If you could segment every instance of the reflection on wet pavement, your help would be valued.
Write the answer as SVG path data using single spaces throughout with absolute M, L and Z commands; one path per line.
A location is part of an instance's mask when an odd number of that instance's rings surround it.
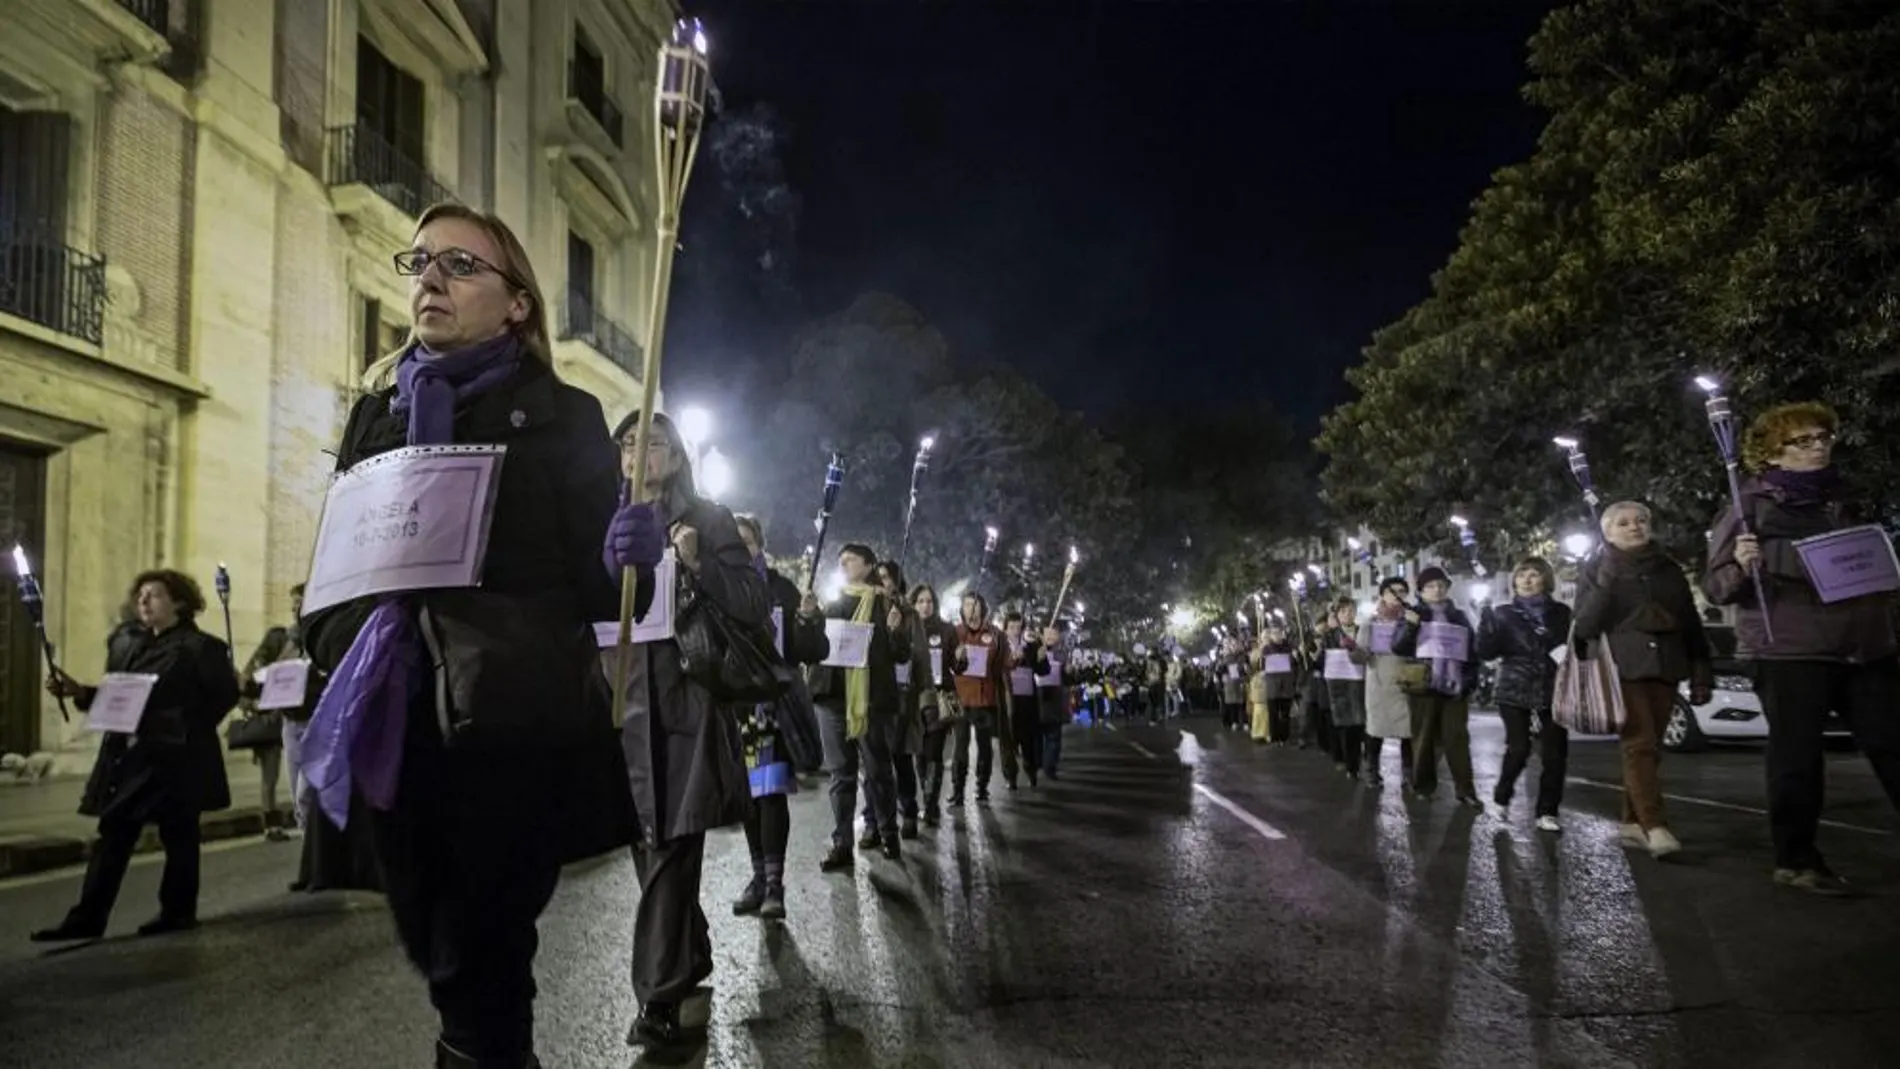
M 1689 848 L 1681 861 L 1662 864 L 1617 845 L 1614 792 L 1573 785 L 1561 837 L 1535 832 L 1526 800 L 1509 816 L 1401 799 L 1394 761 L 1382 792 L 1345 779 L 1314 753 L 1265 748 L 1196 719 L 1170 728 L 1071 729 L 1062 781 L 997 795 L 924 832 L 898 864 L 863 854 L 854 876 L 820 876 L 815 865 L 827 832 L 821 795 L 795 797 L 786 923 L 732 917 L 727 903 L 750 874 L 742 835 L 719 832 L 708 846 L 705 898 L 718 959 L 705 1046 L 641 1063 L 729 1066 L 1684 1066 L 1879 1065 L 1900 1047 L 1900 922 L 1890 890 L 1900 883 L 1892 836 L 1829 833 L 1835 864 L 1881 892 L 1858 902 L 1819 901 L 1768 886 L 1763 820 L 1739 810 L 1759 788 L 1759 757 L 1743 752 L 1667 760 L 1668 787 L 1721 805 L 1674 805 L 1672 819 Z M 32 1066 L 425 1065 L 432 1027 L 420 983 L 403 967 L 376 899 L 290 900 L 279 893 L 293 854 L 258 845 L 207 854 L 205 929 L 174 940 L 118 939 L 51 958 L 25 946 L 23 932 L 64 907 L 72 878 L 0 888 L 0 1052 L 29 1052 Z M 550 1067 L 630 1066 L 626 953 L 636 888 L 630 863 L 614 857 L 571 869 L 542 925 L 540 1037 Z M 1881 820 L 1850 760 L 1840 761 L 1838 794 L 1860 825 Z M 1582 742 L 1572 752 L 1573 776 L 1614 783 L 1614 751 Z M 1499 748 L 1495 721 L 1473 721 L 1481 792 L 1487 798 Z M 120 926 L 142 921 L 157 869 L 141 865 L 128 882 Z

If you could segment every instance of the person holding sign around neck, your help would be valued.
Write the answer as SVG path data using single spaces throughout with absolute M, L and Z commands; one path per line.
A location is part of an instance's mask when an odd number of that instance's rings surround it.
M 1412 787 L 1415 797 L 1428 800 L 1435 790 L 1441 751 L 1454 783 L 1457 800 L 1462 806 L 1481 807 L 1474 785 L 1469 743 L 1469 701 L 1478 681 L 1478 662 L 1469 654 L 1473 630 L 1468 616 L 1450 600 L 1450 576 L 1440 567 L 1428 566 L 1417 575 L 1421 603 L 1405 609 L 1392 644 L 1394 654 L 1426 662 L 1426 677 L 1421 688 L 1408 693 L 1415 742 Z
M 1828 868 L 1816 844 L 1825 788 L 1823 732 L 1830 710 L 1843 716 L 1893 804 L 1900 808 L 1900 721 L 1892 714 L 1900 699 L 1899 647 L 1893 621 L 1897 576 L 1891 538 L 1876 522 L 1879 513 L 1865 496 L 1838 474 L 1833 454 L 1840 428 L 1838 416 L 1824 404 L 1798 402 L 1769 409 L 1756 418 L 1743 439 L 1743 459 L 1751 474 L 1742 485 L 1742 516 L 1729 504 L 1715 518 L 1702 588 L 1711 603 L 1736 606 L 1738 657 L 1753 662 L 1754 684 L 1769 725 L 1767 753 L 1769 822 L 1775 858 L 1775 883 L 1831 896 L 1849 892 L 1848 884 Z M 1768 591 L 1756 592 L 1751 569 L 1757 569 Z M 1773 641 L 1769 642 L 1763 614 L 1773 613 Z
M 901 564 L 894 560 L 884 560 L 873 569 L 872 580 L 902 617 L 901 629 L 910 637 L 910 656 L 895 665 L 900 701 L 898 713 L 891 726 L 889 747 L 892 753 L 896 806 L 900 819 L 900 837 L 909 840 L 919 838 L 919 757 L 923 748 L 922 692 L 927 688 L 924 682 L 928 669 L 925 629 L 907 598 L 907 587 Z M 868 796 L 863 810 L 867 826 L 873 821 Z M 868 849 L 878 844 L 868 842 L 868 833 L 861 845 Z
M 156 825 L 165 853 L 158 917 L 138 928 L 142 936 L 195 928 L 199 883 L 200 813 L 226 808 L 231 802 L 217 726 L 238 702 L 239 691 L 227 644 L 197 628 L 194 617 L 205 609 L 205 598 L 192 578 L 170 569 L 139 574 L 131 587 L 138 627 L 121 629 L 110 647 L 106 675 L 98 685 L 83 685 L 56 668 L 47 680 L 47 689 L 102 721 L 110 704 L 115 728 L 94 727 L 107 733 L 82 796 L 79 813 L 98 818 L 98 840 L 89 859 L 79 899 L 59 926 L 31 933 L 34 942 L 94 939 L 103 935 L 133 853 L 146 824 Z
M 424 210 L 411 244 L 391 258 L 409 287 L 412 328 L 403 346 L 370 369 L 336 451 L 338 472 L 351 471 L 424 527 L 468 530 L 463 556 L 474 580 L 408 586 L 391 562 L 401 547 L 341 540 L 338 561 L 318 558 L 307 586 L 301 635 L 314 667 L 330 675 L 302 741 L 303 768 L 323 813 L 347 832 L 371 832 L 396 930 L 439 1015 L 438 1065 L 533 1065 L 536 922 L 556 887 L 562 864 L 627 846 L 635 827 L 592 624 L 615 615 L 619 598 L 601 555 L 622 472 L 599 401 L 555 375 L 541 290 L 521 242 L 500 218 L 447 203 Z M 408 457 L 477 456 L 490 470 L 483 495 L 444 484 L 374 483 Z M 319 574 L 335 564 L 387 579 L 376 593 L 327 602 Z
M 1036 659 L 1037 708 L 1041 735 L 1040 756 L 1043 774 L 1053 780 L 1058 778 L 1064 727 L 1071 717 L 1070 692 L 1079 679 L 1067 661 L 1071 653 L 1063 648 L 1063 631 L 1053 624 L 1043 629 Z
M 1291 711 L 1299 693 L 1294 647 L 1285 624 L 1276 620 L 1268 624 L 1249 655 L 1255 673 L 1248 684 L 1251 736 L 1256 743 L 1283 746 L 1289 742 L 1292 734 Z
M 872 814 L 859 845 L 866 849 L 881 848 L 886 859 L 902 858 L 891 748 L 892 734 L 902 701 L 895 667 L 910 660 L 910 636 L 901 611 L 871 579 L 879 558 L 870 547 L 854 543 L 842 547 L 837 558 L 846 583 L 840 595 L 823 607 L 833 650 L 825 662 L 811 669 L 810 685 L 821 729 L 833 822 L 832 845 L 820 864 L 821 872 L 849 872 L 855 865 L 852 834 L 861 767 Z
M 1006 645 L 989 620 L 990 607 L 984 596 L 972 590 L 963 596 L 953 662 L 957 695 L 965 716 L 956 726 L 951 744 L 953 779 L 949 807 L 960 808 L 964 805 L 964 789 L 969 772 L 968 753 L 972 734 L 977 745 L 976 800 L 980 805 L 988 802 L 994 743 L 1000 734 L 1005 778 L 1013 787 L 1016 775 L 1010 730 L 1011 697 Z
M 1031 787 L 1037 786 L 1042 763 L 1042 736 L 1039 693 L 1036 678 L 1050 673 L 1046 652 L 1041 642 L 1028 636 L 1026 620 L 1021 612 L 1011 611 L 1004 617 L 1004 637 L 1007 644 L 1009 666 L 1009 733 L 1013 736 L 1019 769 L 1025 770 Z M 1017 779 L 1006 768 L 1005 773 L 1009 789 L 1017 789 Z
M 918 757 L 922 782 L 922 821 L 927 826 L 936 826 L 941 818 L 940 802 L 944 780 L 945 749 L 955 726 L 963 722 L 962 709 L 957 699 L 952 656 L 958 644 L 957 628 L 940 618 L 938 597 L 935 587 L 919 583 L 909 595 L 924 645 L 917 658 L 918 669 L 928 674 L 929 682 L 919 690 L 920 711 L 924 721 L 924 735 Z

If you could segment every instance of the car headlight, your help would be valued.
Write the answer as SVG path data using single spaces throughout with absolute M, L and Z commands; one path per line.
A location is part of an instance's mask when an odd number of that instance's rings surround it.
M 1745 675 L 1716 675 L 1713 683 L 1714 689 L 1732 692 L 1751 693 L 1755 690 L 1752 679 Z

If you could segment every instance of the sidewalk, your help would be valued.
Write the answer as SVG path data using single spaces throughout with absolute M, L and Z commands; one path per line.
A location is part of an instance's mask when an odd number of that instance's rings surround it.
M 0 880 L 84 863 L 95 836 L 95 820 L 77 814 L 86 779 L 85 775 L 58 776 L 29 784 L 0 781 Z M 263 833 L 264 827 L 259 770 L 247 753 L 229 756 L 226 771 L 231 787 L 232 807 L 202 816 L 203 839 L 207 842 Z M 159 849 L 155 829 L 147 828 L 138 848 L 141 853 Z M 288 809 L 288 782 L 279 782 L 280 807 Z

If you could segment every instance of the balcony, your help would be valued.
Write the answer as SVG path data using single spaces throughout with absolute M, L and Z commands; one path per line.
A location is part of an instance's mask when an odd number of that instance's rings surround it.
M 111 62 L 151 64 L 163 59 L 169 51 L 169 26 L 172 0 L 0 0 L 7 34 L 22 33 L 23 39 L 46 45 L 52 53 L 83 59 L 88 65 Z
M 330 188 L 333 207 L 346 224 L 359 234 L 367 230 L 376 243 L 393 249 L 410 241 L 417 216 L 431 204 L 456 200 L 451 191 L 424 168 L 362 123 L 326 129 L 324 153 L 324 180 Z
M 118 4 L 142 23 L 160 35 L 168 35 L 170 27 L 170 0 L 117 0 Z
M 570 60 L 567 84 L 566 116 L 572 135 L 602 154 L 611 157 L 624 147 L 625 116 L 599 83 L 589 84 L 578 77 L 576 65 Z
M 24 234 L 12 235 L 0 233 L 0 314 L 11 315 L 61 334 L 82 340 L 96 346 L 102 342 L 106 296 L 106 266 L 103 258 Z
M 559 339 L 582 342 L 638 381 L 644 370 L 643 348 L 623 326 L 602 314 L 596 309 L 590 296 L 570 288 L 566 294 L 560 320 Z

